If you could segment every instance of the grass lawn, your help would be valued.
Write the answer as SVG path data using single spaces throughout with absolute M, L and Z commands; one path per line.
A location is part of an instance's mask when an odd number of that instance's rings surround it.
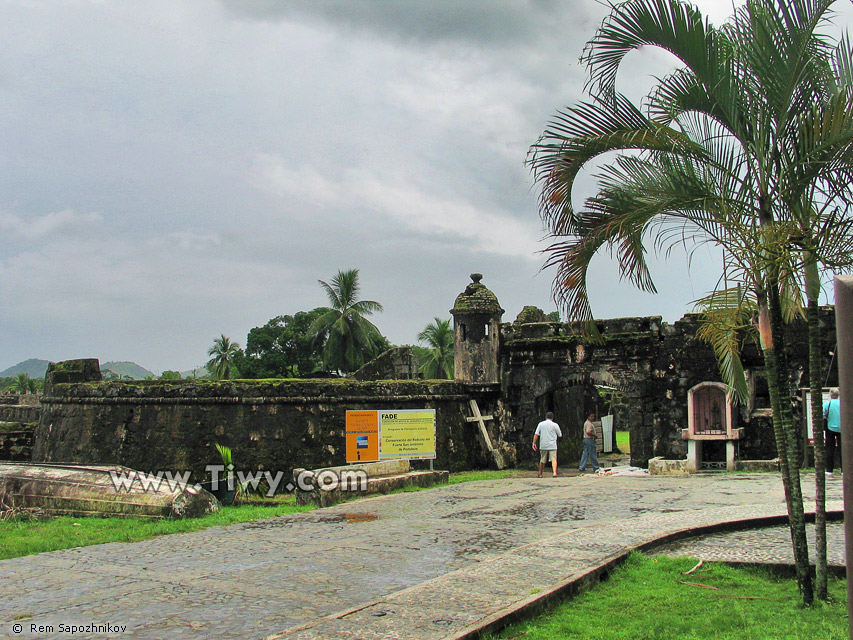
M 630 452 L 630 433 L 627 431 L 622 431 L 616 430 L 616 446 L 621 452 L 626 454 Z
M 803 608 L 794 578 L 779 579 L 762 570 L 737 568 L 717 563 L 706 564 L 690 575 L 682 575 L 696 565 L 697 561 L 687 558 L 648 557 L 635 553 L 606 581 L 539 617 L 510 626 L 491 638 L 506 640 L 547 640 L 580 638 L 586 640 L 769 640 L 797 639 L 848 640 L 846 581 L 830 578 L 830 602 Z
M 110 542 L 134 542 L 159 535 L 192 531 L 214 526 L 231 524 L 310 510 L 312 507 L 297 507 L 293 498 L 286 502 L 279 502 L 270 506 L 225 506 L 218 512 L 204 517 L 168 520 L 162 519 L 77 517 L 67 516 L 45 519 L 22 518 L 0 521 L 0 560 L 49 551 Z
M 311 510 L 313 506 L 299 507 L 295 505 L 295 497 L 291 495 L 283 499 L 271 500 L 269 505 L 251 505 L 225 506 L 218 512 L 204 517 L 169 520 L 157 520 L 134 518 L 63 517 L 39 519 L 25 518 L 0 519 L 0 560 L 50 551 L 110 542 L 134 542 L 160 535 L 198 530 L 213 526 L 232 524 Z M 518 475 L 514 470 L 500 471 L 476 471 L 451 474 L 449 484 L 480 480 L 501 479 Z

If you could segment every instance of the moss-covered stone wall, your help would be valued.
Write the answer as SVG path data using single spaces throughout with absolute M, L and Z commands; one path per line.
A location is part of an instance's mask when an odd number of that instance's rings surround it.
M 29 461 L 32 456 L 32 450 L 34 438 L 34 433 L 37 425 L 33 423 L 7 422 L 0 422 L 0 460 L 5 461 Z
M 630 430 L 632 464 L 645 467 L 651 457 L 686 458 L 686 444 L 680 433 L 687 425 L 687 391 L 701 382 L 721 380 L 713 350 L 695 336 L 701 317 L 690 313 L 675 324 L 664 323 L 660 317 L 624 318 L 596 321 L 603 340 L 599 345 L 584 339 L 567 324 L 550 322 L 502 324 L 501 381 L 505 415 L 503 429 L 509 439 L 520 442 L 526 433 L 530 438 L 546 410 L 554 411 L 564 433 L 559 452 L 565 462 L 580 459 L 584 413 L 594 409 L 600 417 L 606 406 L 595 385 L 617 389 L 622 403 L 614 411 L 616 428 Z M 738 408 L 739 427 L 744 428 L 738 454 L 740 459 L 765 459 L 775 457 L 775 441 L 767 411 L 769 405 L 762 358 L 754 344 L 745 344 L 743 359 L 753 391 L 749 403 Z M 796 322 L 788 327 L 787 341 L 792 373 L 791 396 L 797 419 L 802 416 L 798 388 L 808 385 L 807 374 L 808 351 L 806 322 Z M 829 371 L 828 386 L 837 385 L 837 364 L 831 356 L 835 343 L 834 307 L 821 308 L 824 363 L 824 375 Z
M 189 470 L 200 475 L 207 464 L 219 464 L 215 443 L 231 447 L 236 468 L 250 470 L 287 470 L 298 467 L 314 468 L 345 464 L 345 411 L 430 408 L 437 411 L 437 467 L 452 470 L 488 467 L 490 459 L 478 441 L 476 425 L 467 422 L 469 398 L 477 399 L 484 414 L 499 410 L 497 385 L 470 385 L 447 381 L 389 381 L 367 382 L 342 379 L 336 380 L 265 380 L 208 382 L 166 381 L 53 383 L 50 395 L 42 399 L 42 415 L 36 435 L 33 459 L 37 461 L 122 464 L 142 471 Z
M 38 421 L 40 414 L 40 406 L 12 404 L 0 404 L 0 422 L 12 422 L 29 423 Z
M 494 416 L 486 422 L 491 441 L 508 465 L 531 466 L 539 461 L 530 446 L 535 427 L 547 411 L 554 411 L 563 431 L 559 454 L 561 464 L 571 464 L 580 458 L 584 412 L 594 409 L 599 416 L 608 409 L 600 388 L 614 390 L 616 427 L 631 431 L 631 463 L 645 467 L 651 457 L 686 458 L 686 444 L 680 433 L 687 425 L 687 391 L 701 382 L 721 380 L 713 350 L 695 337 L 700 317 L 691 314 L 672 324 L 664 323 L 659 316 L 596 321 L 603 341 L 594 344 L 560 322 L 517 322 L 500 325 L 498 361 L 499 385 L 468 382 L 408 380 L 365 382 L 351 379 L 303 380 L 102 382 L 96 360 L 60 362 L 49 369 L 33 453 L 34 461 L 117 463 L 145 471 L 188 469 L 200 473 L 206 465 L 220 462 L 214 443 L 231 446 L 238 469 L 282 470 L 340 465 L 345 462 L 345 410 L 435 408 L 437 413 L 437 468 L 456 470 L 490 467 L 492 460 L 479 437 L 477 425 L 466 420 L 472 414 L 468 401 L 477 400 L 481 414 Z M 743 357 L 752 390 L 750 402 L 736 411 L 743 436 L 738 443 L 739 459 L 766 459 L 776 456 L 762 358 L 754 345 L 746 344 Z M 791 396 L 797 419 L 802 416 L 798 388 L 808 385 L 806 323 L 798 322 L 788 327 L 788 351 L 792 369 Z M 834 308 L 821 308 L 824 363 L 828 386 L 837 386 L 837 364 L 830 355 L 835 345 Z M 710 443 L 704 449 L 713 455 Z

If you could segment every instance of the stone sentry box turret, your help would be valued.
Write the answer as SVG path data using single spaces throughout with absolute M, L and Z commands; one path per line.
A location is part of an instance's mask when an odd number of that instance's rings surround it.
M 450 311 L 454 319 L 455 345 L 454 359 L 456 380 L 464 382 L 485 383 L 499 383 L 499 375 L 500 322 L 504 312 L 495 296 L 485 285 L 481 284 L 482 274 L 475 273 L 470 276 L 472 281 L 456 299 L 454 306 Z

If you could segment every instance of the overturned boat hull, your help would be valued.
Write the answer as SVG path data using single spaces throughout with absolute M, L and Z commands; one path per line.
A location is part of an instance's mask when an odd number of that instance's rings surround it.
M 220 509 L 219 502 L 208 492 L 190 485 L 177 486 L 122 466 L 110 465 L 103 466 L 63 464 L 0 462 L 0 510 L 37 509 L 49 515 L 161 518 L 199 517 Z

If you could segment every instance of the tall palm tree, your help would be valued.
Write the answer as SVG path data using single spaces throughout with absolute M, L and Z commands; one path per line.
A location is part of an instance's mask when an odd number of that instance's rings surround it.
M 728 260 L 756 300 L 759 336 L 767 371 L 776 440 L 789 514 L 800 589 L 807 604 L 812 597 L 799 474 L 797 467 L 797 441 L 788 394 L 788 371 L 783 335 L 784 302 L 802 267 L 802 249 L 810 249 L 821 264 L 828 265 L 844 245 L 827 207 L 805 206 L 816 193 L 827 203 L 850 201 L 853 131 L 849 81 L 852 57 L 848 45 L 833 49 L 820 33 L 833 0 L 749 0 L 722 29 L 713 28 L 694 7 L 678 0 L 632 0 L 615 6 L 585 50 L 592 100 L 561 112 L 532 149 L 529 161 L 542 187 L 539 209 L 555 238 L 548 265 L 556 266 L 555 297 L 565 305 L 571 317 L 593 324 L 586 291 L 587 268 L 600 248 L 616 248 L 623 275 L 645 290 L 655 291 L 645 260 L 645 238 L 654 237 L 661 248 L 672 242 L 710 242 L 725 246 Z M 625 54 L 644 45 L 660 46 L 676 55 L 684 65 L 660 81 L 647 98 L 645 113 L 615 91 L 616 73 Z M 584 211 L 576 212 L 571 205 L 571 190 L 579 170 L 604 152 L 632 150 L 600 170 L 598 195 L 588 200 Z M 815 214 L 803 224 L 803 211 Z M 802 229 L 821 230 L 813 236 Z
M 27 373 L 21 372 L 16 375 L 10 386 L 10 390 L 20 394 L 27 394 L 34 390 L 34 382 Z
M 207 363 L 207 367 L 211 374 L 216 379 L 227 380 L 231 378 L 232 371 L 235 361 L 241 353 L 241 349 L 237 343 L 232 343 L 229 337 L 222 334 L 220 337 L 215 339 L 213 345 L 208 351 L 208 355 L 213 356 Z
M 383 311 L 382 305 L 374 301 L 360 300 L 359 271 L 355 269 L 337 272 L 330 282 L 318 281 L 326 293 L 330 304 L 309 328 L 308 334 L 325 341 L 323 352 L 324 365 L 329 369 L 348 373 L 356 370 L 375 355 L 385 342 L 378 328 L 364 316 Z
M 420 369 L 426 379 L 452 379 L 454 375 L 454 335 L 449 319 L 443 320 L 436 317 L 416 336 L 419 341 L 426 344 L 429 349 L 429 354 L 420 365 Z

